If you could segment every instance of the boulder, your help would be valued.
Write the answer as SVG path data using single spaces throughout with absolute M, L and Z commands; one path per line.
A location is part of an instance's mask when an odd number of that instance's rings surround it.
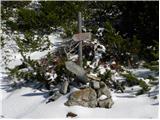
M 61 87 L 60 92 L 60 93 L 65 94 L 67 93 L 68 87 L 69 86 L 69 82 L 67 81 L 68 80 L 64 81 Z
M 90 83 L 92 88 L 95 89 L 99 89 L 100 87 L 100 85 L 98 81 L 91 81 Z
M 72 118 L 77 116 L 78 115 L 72 112 L 68 112 L 66 116 L 67 118 L 70 117 Z
M 86 89 L 79 90 L 72 93 L 70 95 L 68 100 L 65 104 L 65 105 L 70 106 L 78 105 L 86 107 L 96 107 L 97 105 L 97 95 L 95 90 L 91 88 L 84 88 Z
M 104 82 L 100 82 L 100 87 L 97 91 L 98 98 L 99 97 L 102 95 L 106 95 L 108 99 L 109 98 L 111 97 L 110 89 L 109 91 L 109 89 L 105 83 Z
M 67 69 L 68 70 L 77 76 L 78 79 L 76 79 L 83 83 L 86 83 L 87 82 L 87 78 L 85 70 L 83 69 L 84 68 L 71 61 L 67 61 L 66 63 L 65 61 L 65 65 Z
M 99 100 L 98 102 L 98 106 L 102 108 L 111 108 L 114 103 L 112 99 L 113 98 L 107 98 L 103 100 Z

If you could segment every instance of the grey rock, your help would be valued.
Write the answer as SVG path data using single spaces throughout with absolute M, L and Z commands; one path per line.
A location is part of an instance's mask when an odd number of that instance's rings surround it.
M 68 80 L 64 81 L 61 87 L 60 92 L 60 93 L 65 94 L 67 93 L 68 87 L 69 86 L 69 82 L 67 81 Z
M 87 81 L 87 78 L 85 70 L 84 71 L 83 67 L 81 67 L 75 63 L 71 61 L 67 61 L 66 63 L 65 61 L 65 65 L 67 69 L 68 70 L 73 73 L 77 76 L 78 80 L 84 83 L 88 82 Z
M 98 98 L 99 97 L 102 95 L 106 95 L 108 99 L 109 98 L 111 97 L 110 89 L 109 91 L 109 89 L 105 83 L 104 82 L 100 82 L 100 87 L 97 91 Z
M 55 92 L 55 93 L 52 98 L 52 99 L 56 100 L 63 95 L 60 93 L 59 92 L 59 91 Z
M 49 97 L 47 102 L 45 103 L 48 103 L 54 101 L 55 101 L 63 95 L 58 91 L 55 91 L 52 96 Z
M 90 83 L 92 88 L 97 89 L 101 88 L 100 87 L 100 85 L 98 81 L 91 81 L 91 83 Z
M 76 91 L 72 93 L 71 94 L 69 97 L 68 101 L 65 103 L 65 105 L 70 106 L 78 105 L 86 107 L 96 107 L 97 105 L 97 95 L 95 90 L 91 88 L 86 88 L 78 91 Z
M 114 103 L 112 99 L 113 98 L 107 98 L 103 100 L 99 100 L 98 102 L 98 106 L 102 108 L 111 108 Z

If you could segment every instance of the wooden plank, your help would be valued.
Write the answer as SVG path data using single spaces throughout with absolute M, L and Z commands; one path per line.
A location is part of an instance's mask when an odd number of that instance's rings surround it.
M 88 74 L 87 73 L 87 77 L 92 80 L 100 81 L 102 79 L 100 77 L 96 77 L 92 75 Z
M 82 33 L 74 34 L 72 38 L 74 41 L 80 41 L 87 40 L 91 40 L 91 33 L 87 32 L 89 33 Z

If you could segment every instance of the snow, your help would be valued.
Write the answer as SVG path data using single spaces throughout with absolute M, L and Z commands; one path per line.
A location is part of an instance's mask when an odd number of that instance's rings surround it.
M 135 96 L 136 91 L 140 89 L 139 85 L 132 88 L 126 88 L 125 92 L 123 93 L 116 93 L 112 91 L 112 96 L 114 103 L 113 107 L 111 109 L 99 108 L 89 108 L 78 106 L 68 107 L 63 104 L 67 101 L 68 94 L 59 98 L 57 101 L 46 104 L 46 97 L 47 93 L 27 87 L 23 87 L 9 92 L 6 91 L 9 82 L 2 80 L 6 76 L 2 71 L 0 76 L 1 84 L 0 92 L 2 96 L 1 97 L 2 109 L 0 114 L 4 116 L 6 118 L 65 118 L 67 113 L 70 112 L 76 113 L 78 115 L 77 118 L 158 118 L 158 107 L 159 103 L 157 98 L 156 100 L 152 99 L 153 96 L 158 95 L 159 90 L 158 87 L 153 87 L 150 92 L 150 97 L 147 96 L 147 94 L 142 95 L 138 96 Z M 145 72 L 148 70 L 141 69 L 137 70 L 131 70 L 135 72 Z M 101 96 L 100 100 L 101 99 L 105 99 L 105 96 Z M 70 91 L 72 92 L 78 89 L 75 88 Z
M 106 68 L 104 66 L 100 65 L 98 68 L 98 69 L 100 72 L 100 74 L 104 74 L 106 72 Z
M 0 116 L 3 117 L 2 116 L 6 118 L 65 118 L 67 113 L 70 112 L 76 113 L 78 115 L 77 118 L 158 118 L 158 113 L 159 103 L 158 99 L 153 99 L 154 96 L 157 96 L 159 99 L 159 85 L 155 86 L 152 87 L 149 93 L 150 94 L 139 95 L 141 96 L 135 96 L 136 91 L 140 89 L 140 87 L 139 86 L 135 86 L 131 88 L 126 88 L 126 90 L 122 93 L 112 91 L 112 96 L 114 103 L 113 107 L 111 109 L 99 108 L 88 108 L 79 106 L 75 106 L 69 107 L 64 105 L 64 104 L 67 100 L 67 98 L 69 94 L 63 96 L 58 99 L 57 101 L 46 104 L 47 98 L 47 92 L 40 91 L 35 89 L 31 87 L 24 87 L 17 89 L 8 91 L 9 89 L 10 83 L 9 79 L 6 78 L 6 74 L 4 68 L 2 65 L 3 60 L 1 58 L 0 61 L 1 65 L 0 74 L 0 92 L 1 98 L 0 100 L 2 108 L 1 106 Z M 141 77 L 151 73 L 152 72 L 147 69 L 128 69 L 128 70 Z M 20 58 L 21 60 L 21 57 L 19 53 L 11 51 L 12 58 L 12 56 L 16 56 L 13 61 L 9 63 L 9 66 L 12 67 L 21 63 Z M 46 55 L 48 51 L 52 51 L 56 48 L 52 47 L 54 48 L 50 48 L 50 50 L 42 52 L 35 52 L 30 54 L 31 58 L 34 59 L 38 59 Z M 52 33 L 49 37 L 53 44 L 59 44 L 60 39 L 58 35 Z M 114 72 L 115 76 L 114 80 L 115 79 L 124 79 Z M 14 43 L 10 41 L 10 42 L 6 43 L 9 44 L 13 45 Z M 70 91 L 72 92 L 76 90 L 78 89 L 74 88 Z M 90 73 L 93 75 L 97 76 L 97 74 Z M 101 99 L 102 99 L 106 98 L 103 95 Z M 2 53 L 2 50 L 0 50 L 0 53 Z M 101 70 L 104 70 L 103 66 Z M 8 47 L 9 50 L 12 49 Z
M 141 77 L 146 78 L 151 75 L 152 76 L 159 76 L 159 73 L 158 72 L 150 71 L 150 69 L 144 68 L 140 68 L 136 69 L 127 69 L 127 71 L 129 71 L 136 75 L 137 76 Z
M 122 76 L 118 76 L 112 75 L 112 80 L 116 81 L 116 80 L 120 81 L 124 81 L 126 79 Z
M 15 22 L 15 18 L 14 17 L 10 17 L 7 19 L 13 22 Z
M 156 102 L 150 100 L 150 98 L 145 95 L 143 95 L 136 97 L 126 92 L 127 93 L 112 93 L 114 104 L 112 108 L 111 109 L 99 108 L 88 108 L 79 106 L 75 106 L 71 107 L 64 106 L 64 104 L 67 100 L 67 98 L 68 94 L 59 98 L 57 101 L 48 103 L 48 104 L 45 103 L 46 101 L 45 97 L 46 93 L 37 90 L 37 91 L 31 88 L 26 88 L 24 87 L 8 93 L 5 93 L 3 89 L 3 96 L 2 103 L 3 113 L 0 113 L 6 118 L 65 118 L 67 113 L 70 112 L 76 113 L 78 116 L 78 118 L 157 118 L 158 112 L 158 105 L 154 105 L 155 103 Z
M 104 28 L 98 28 L 98 31 L 104 31 Z
M 78 55 L 74 55 L 70 56 L 69 60 L 76 61 L 78 59 Z
M 48 36 L 48 37 L 50 41 L 53 45 L 52 48 L 51 46 L 49 50 L 45 50 L 41 52 L 42 51 L 37 51 L 32 53 L 28 53 L 28 57 L 29 55 L 31 59 L 36 60 L 37 60 L 43 57 L 49 53 L 49 52 L 53 52 L 62 41 L 62 37 L 61 39 L 60 36 L 58 33 L 54 33 L 53 35 L 53 33 Z
M 113 65 L 116 64 L 115 60 L 114 62 L 113 60 L 111 64 Z
M 53 81 L 57 78 L 57 74 L 52 72 L 53 73 L 46 72 L 46 76 L 49 76 L 49 80 Z
M 102 100 L 103 100 L 107 98 L 107 96 L 106 95 L 102 95 L 97 99 Z

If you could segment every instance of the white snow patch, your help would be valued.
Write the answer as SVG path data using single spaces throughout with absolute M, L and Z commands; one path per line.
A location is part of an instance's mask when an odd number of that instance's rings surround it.
M 107 96 L 106 95 L 102 95 L 97 99 L 102 100 L 103 100 L 107 98 Z
M 100 74 L 104 74 L 106 71 L 106 67 L 105 69 L 104 65 L 100 65 L 98 68 L 98 69 L 100 72 Z

